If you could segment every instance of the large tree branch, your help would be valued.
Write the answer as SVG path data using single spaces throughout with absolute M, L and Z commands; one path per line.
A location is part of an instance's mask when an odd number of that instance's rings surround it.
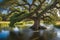
M 39 17 L 47 12 L 47 11 L 52 9 L 55 8 L 56 4 L 57 4 L 56 0 L 55 0 L 53 4 L 48 6 L 49 7 L 47 7 L 40 13 L 38 17 Z
M 33 0 L 32 4 L 30 5 L 29 6 L 29 13 L 31 11 L 31 7 L 35 4 L 33 3 L 37 0 Z
M 34 11 L 28 14 L 27 13 L 27 17 L 26 15 L 23 19 L 28 18 L 32 16 L 34 14 L 39 10 L 40 10 L 40 9 L 42 5 L 45 1 L 43 1 L 43 3 L 38 6 Z
M 35 12 L 38 17 L 38 11 L 41 10 L 42 4 L 46 1 L 44 0 L 42 3 L 41 0 L 39 0 L 40 4 L 38 8 L 37 6 L 37 8 L 36 12 Z
M 10 21 L 13 22 L 15 20 L 16 20 L 13 24 L 9 24 L 12 25 L 16 22 L 18 21 L 22 21 L 22 20 L 30 17 L 34 14 L 39 10 L 40 10 L 41 7 L 43 3 L 39 5 L 34 11 L 29 13 L 30 14 L 24 14 L 23 17 L 19 16 L 21 17 L 17 17 Z M 20 20 L 17 20 L 18 19 Z
M 29 4 L 21 4 L 17 3 L 18 6 L 22 6 L 27 5 Z
M 50 16 L 46 16 L 42 17 L 45 18 L 52 19 Z
M 15 12 L 20 12 L 20 10 L 14 10 L 10 12 L 7 16 L 8 16 Z

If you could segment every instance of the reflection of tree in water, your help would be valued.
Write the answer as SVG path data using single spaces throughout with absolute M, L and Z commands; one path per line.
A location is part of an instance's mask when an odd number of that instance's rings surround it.
M 41 33 L 43 34 L 42 36 L 40 32 L 34 32 L 32 36 L 29 40 L 48 40 L 47 37 L 46 33 L 45 32 Z
M 32 36 L 29 40 L 40 40 L 39 32 L 34 32 Z
M 23 40 L 23 34 L 20 34 L 20 31 L 17 35 L 15 32 L 11 31 L 9 36 L 8 40 Z
M 18 34 L 15 33 L 17 32 L 11 31 L 10 30 L 10 35 L 8 39 L 9 40 L 49 40 L 53 38 L 55 36 L 53 34 L 55 33 L 53 32 L 50 33 L 50 31 L 42 30 L 42 33 L 40 30 L 36 31 L 35 31 L 28 29 L 24 29 L 26 30 L 22 30 L 22 32 L 18 32 Z

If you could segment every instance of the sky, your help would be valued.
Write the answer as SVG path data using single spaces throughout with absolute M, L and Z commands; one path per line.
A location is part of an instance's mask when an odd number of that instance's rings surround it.
M 34 0 L 27 0 L 29 4 L 32 4 L 32 1 Z
M 1 13 L 6 14 L 7 12 L 7 10 L 5 10 Z

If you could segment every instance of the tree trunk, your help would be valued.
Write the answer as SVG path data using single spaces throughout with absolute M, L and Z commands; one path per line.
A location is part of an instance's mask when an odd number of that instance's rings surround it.
M 40 18 L 36 18 L 38 17 L 34 18 L 33 17 L 34 22 L 33 26 L 31 28 L 34 30 L 46 29 L 46 28 L 40 25 Z
M 41 19 L 37 18 L 32 19 L 34 20 L 34 23 L 32 27 L 30 27 L 34 30 L 38 30 L 40 26 L 40 20 Z

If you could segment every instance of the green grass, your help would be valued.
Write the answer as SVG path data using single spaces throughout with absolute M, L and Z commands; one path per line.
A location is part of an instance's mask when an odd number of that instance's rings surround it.
M 33 22 L 31 21 L 27 22 L 19 22 L 15 23 L 15 27 L 16 26 L 23 29 L 28 28 L 30 28 L 25 25 L 29 24 L 33 24 Z M 1 21 L 0 22 L 0 28 L 9 27 L 9 23 L 11 22 Z

